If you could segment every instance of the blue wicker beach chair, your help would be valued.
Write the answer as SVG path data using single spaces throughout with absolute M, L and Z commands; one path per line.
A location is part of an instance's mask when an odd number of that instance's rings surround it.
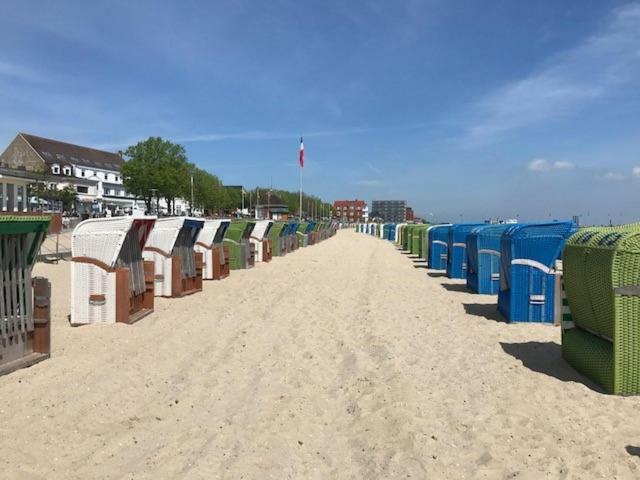
M 387 237 L 385 238 L 390 241 L 395 241 L 396 235 L 396 224 L 389 224 L 389 228 Z
M 560 257 L 566 240 L 575 230 L 575 224 L 571 222 L 554 222 L 548 223 L 512 225 L 505 230 L 501 238 L 500 279 L 500 290 L 498 296 L 498 309 L 509 322 L 521 322 L 554 323 L 554 301 L 557 278 L 556 262 Z
M 451 224 L 435 225 L 428 230 L 429 255 L 428 260 L 428 268 L 439 270 L 446 270 L 448 253 L 448 242 L 449 232 L 451 228 Z
M 467 255 L 468 259 L 467 278 L 467 288 L 473 292 L 481 294 L 498 294 L 500 286 L 500 248 L 501 237 L 505 230 L 512 226 L 511 224 L 495 224 L 493 225 L 486 225 L 475 228 L 467 237 Z
M 466 242 L 468 234 L 474 229 L 485 224 L 481 223 L 470 223 L 468 224 L 455 224 L 449 229 L 447 266 L 447 274 L 448 278 L 457 279 L 465 279 L 467 276 L 467 261 Z

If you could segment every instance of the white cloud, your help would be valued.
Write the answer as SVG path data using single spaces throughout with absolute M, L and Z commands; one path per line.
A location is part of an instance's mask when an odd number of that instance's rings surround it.
M 553 163 L 554 168 L 564 170 L 572 169 L 576 166 L 571 162 L 569 161 L 557 161 Z
M 626 178 L 623 174 L 616 172 L 612 172 L 610 171 L 601 176 L 602 179 L 610 181 L 621 181 L 625 179 Z
M 383 184 L 382 180 L 376 179 L 360 179 L 362 180 L 357 180 L 353 183 L 358 186 L 371 187 L 379 186 Z
M 535 172 L 545 172 L 553 170 L 567 170 L 572 169 L 576 166 L 572 162 L 566 161 L 556 161 L 552 162 L 548 160 L 541 158 L 537 158 L 531 160 L 528 164 L 528 170 Z
M 27 81 L 32 82 L 41 82 L 44 78 L 36 72 L 26 67 L 7 62 L 0 60 L 0 76 L 4 76 L 19 80 Z
M 461 145 L 472 146 L 489 142 L 508 132 L 570 114 L 594 100 L 619 91 L 622 87 L 633 84 L 640 74 L 640 59 L 637 54 L 640 37 L 640 3 L 635 3 L 615 10 L 597 33 L 585 39 L 580 45 L 553 58 L 544 66 L 533 72 L 529 76 L 506 85 L 481 100 L 475 106 L 473 113 L 477 121 L 468 128 Z
M 632 172 L 633 176 L 640 178 L 640 166 L 635 166 L 634 168 L 633 166 Z

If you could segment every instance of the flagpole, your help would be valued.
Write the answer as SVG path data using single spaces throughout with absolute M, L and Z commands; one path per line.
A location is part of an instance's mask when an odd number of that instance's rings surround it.
M 302 171 L 304 164 L 304 152 L 303 139 L 301 136 L 300 140 L 299 163 L 299 185 L 300 189 L 299 196 L 299 221 L 302 222 Z

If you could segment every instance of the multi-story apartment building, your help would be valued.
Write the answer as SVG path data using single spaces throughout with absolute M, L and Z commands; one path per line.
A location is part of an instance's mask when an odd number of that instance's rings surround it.
M 3 207 L 11 197 L 21 200 L 13 202 L 27 210 L 27 203 L 33 203 L 35 199 L 27 199 L 26 183 L 40 182 L 62 189 L 68 186 L 74 189 L 77 194 L 74 210 L 81 214 L 103 213 L 108 211 L 112 213 L 132 209 L 145 209 L 144 203 L 127 192 L 124 187 L 121 171 L 124 160 L 119 154 L 45 138 L 23 133 L 19 133 L 0 156 L 0 170 L 23 178 L 22 194 L 20 188 L 21 182 L 13 182 L 17 186 L 2 187 L 3 191 L 13 189 L 13 194 L 7 195 L 3 194 Z M 184 213 L 187 209 L 186 201 L 176 200 L 176 214 Z M 162 198 L 156 203 L 166 214 L 166 204 Z
M 373 200 L 372 207 L 370 215 L 373 217 L 380 218 L 385 222 L 394 222 L 399 223 L 406 220 L 406 201 L 402 200 Z
M 334 216 L 343 221 L 354 222 L 358 222 L 365 221 L 366 204 L 363 200 L 359 200 L 340 200 L 334 201 L 333 208 Z

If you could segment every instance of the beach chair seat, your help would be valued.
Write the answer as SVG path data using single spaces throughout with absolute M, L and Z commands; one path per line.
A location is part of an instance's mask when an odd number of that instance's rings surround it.
M 71 248 L 72 252 L 71 265 L 71 305 L 70 320 L 73 325 L 78 325 L 98 323 L 134 323 L 154 311 L 154 277 L 155 267 L 153 261 L 144 261 L 143 251 L 156 221 L 155 217 L 113 217 L 89 219 L 78 224 L 72 234 Z
M 194 251 L 197 237 L 204 226 L 204 220 L 187 217 L 168 217 L 158 219 L 143 250 L 143 256 L 145 260 L 153 261 L 155 269 L 154 282 L 154 296 L 173 297 L 180 297 L 202 291 L 203 267 L 203 253 Z
M 428 229 L 428 247 L 429 251 L 428 258 L 428 268 L 436 270 L 446 270 L 447 266 L 448 252 L 449 232 L 451 228 L 452 224 L 444 224 L 440 225 L 436 225 Z
M 455 279 L 466 279 L 468 269 L 466 243 L 467 237 L 472 230 L 485 224 L 479 223 L 469 223 L 467 224 L 453 224 L 449 231 L 449 236 L 447 244 L 447 252 L 448 250 L 446 269 L 448 278 Z
M 255 262 L 267 262 L 271 261 L 272 255 L 271 241 L 269 238 L 269 231 L 273 225 L 273 221 L 269 220 L 255 220 L 255 226 L 250 237 L 250 242 L 254 245 L 255 257 Z
M 223 243 L 229 248 L 230 256 L 230 269 L 232 270 L 252 268 L 255 264 L 255 246 L 250 240 L 251 235 L 255 226 L 255 222 L 242 220 L 232 221 L 225 233 Z
M 14 216 L 10 215 L 0 215 L 0 375 L 8 374 L 18 369 L 28 367 L 50 357 L 51 299 L 51 286 L 47 279 L 39 277 L 32 278 L 32 269 L 41 245 L 49 228 L 50 216 L 32 215 Z
M 562 318 L 562 356 L 577 370 L 613 394 L 628 395 L 640 395 L 640 223 L 615 227 L 598 227 L 582 229 L 569 238 L 564 250 L 562 260 L 564 286 L 570 319 Z
M 566 240 L 575 230 L 575 225 L 571 222 L 551 222 L 545 223 L 512 225 L 504 231 L 501 237 L 500 264 L 500 289 L 498 295 L 498 311 L 510 322 L 555 323 L 555 293 L 559 279 L 556 264 L 559 259 Z
M 467 237 L 467 256 L 468 260 L 467 279 L 467 288 L 474 293 L 498 295 L 500 287 L 500 259 L 501 237 L 505 230 L 509 228 L 511 224 L 495 224 L 491 225 L 486 225 L 475 228 Z
M 208 219 L 204 221 L 204 225 L 198 236 L 194 248 L 196 252 L 202 253 L 203 257 L 203 280 L 220 280 L 226 278 L 230 273 L 230 267 L 229 250 L 228 246 L 223 245 L 223 241 L 225 233 L 230 224 L 230 220 L 226 219 Z

